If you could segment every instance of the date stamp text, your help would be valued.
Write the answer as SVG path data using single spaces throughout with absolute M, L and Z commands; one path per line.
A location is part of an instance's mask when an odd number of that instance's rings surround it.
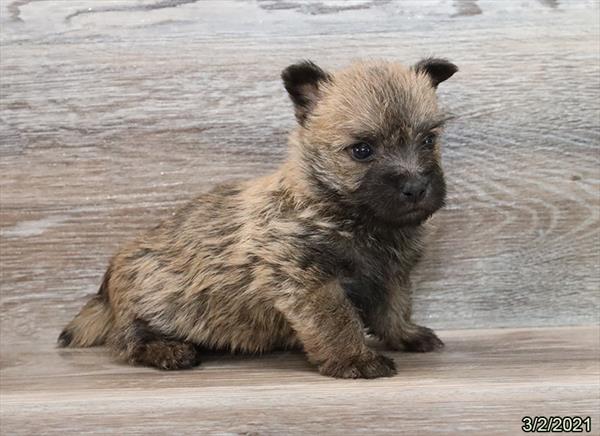
M 528 433 L 533 433 L 537 432 L 542 433 L 549 433 L 553 432 L 560 433 L 590 433 L 592 424 L 590 416 L 583 417 L 581 416 L 524 416 L 521 421 L 523 425 L 521 427 L 522 431 Z

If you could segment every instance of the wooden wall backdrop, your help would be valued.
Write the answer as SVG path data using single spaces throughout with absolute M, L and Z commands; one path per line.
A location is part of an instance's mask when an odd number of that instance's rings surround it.
M 60 329 L 97 288 L 110 256 L 122 242 L 169 214 L 192 196 L 223 180 L 256 176 L 274 169 L 286 156 L 286 135 L 293 125 L 292 109 L 278 77 L 282 67 L 305 57 L 333 70 L 356 58 L 386 58 L 411 63 L 431 54 L 446 57 L 458 64 L 461 72 L 439 88 L 442 102 L 458 117 L 447 130 L 443 154 L 449 187 L 449 206 L 435 217 L 428 252 L 415 277 L 417 318 L 438 329 L 597 325 L 600 321 L 600 17 L 598 1 L 512 1 L 268 0 L 242 1 L 146 0 L 0 0 L 0 154 L 1 344 L 4 387 L 10 377 L 31 377 L 38 372 L 20 372 L 19 365 L 37 361 L 36 352 L 60 366 L 53 344 Z

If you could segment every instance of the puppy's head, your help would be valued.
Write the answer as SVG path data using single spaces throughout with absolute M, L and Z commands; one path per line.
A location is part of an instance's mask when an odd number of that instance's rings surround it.
M 311 62 L 303 62 L 289 66 L 282 73 L 284 84 L 294 104 L 299 127 L 292 140 L 293 152 L 312 186 L 324 195 L 388 223 L 398 225 L 417 225 L 429 217 L 445 203 L 446 188 L 440 160 L 439 140 L 446 116 L 438 109 L 436 91 L 437 85 L 452 76 L 458 70 L 455 65 L 445 60 L 428 58 L 408 68 L 396 63 L 384 62 L 355 63 L 346 69 L 333 73 L 326 72 Z

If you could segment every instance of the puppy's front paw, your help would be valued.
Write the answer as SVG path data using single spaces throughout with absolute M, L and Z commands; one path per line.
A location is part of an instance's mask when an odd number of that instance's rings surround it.
M 373 353 L 366 355 L 359 358 L 346 361 L 340 360 L 333 360 L 323 363 L 319 368 L 320 374 L 338 378 L 365 378 L 369 379 L 381 377 L 390 377 L 396 374 L 396 368 L 393 360 L 385 356 Z
M 444 344 L 431 329 L 421 326 L 414 326 L 416 327 L 414 331 L 404 337 L 402 341 L 402 348 L 407 351 L 412 352 L 428 352 L 440 349 L 444 347 Z

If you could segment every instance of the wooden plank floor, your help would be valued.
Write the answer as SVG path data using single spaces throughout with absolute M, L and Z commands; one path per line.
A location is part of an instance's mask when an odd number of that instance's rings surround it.
M 591 415 L 598 430 L 600 289 L 600 3 L 596 0 L 559 1 L 541 0 L 351 1 L 313 0 L 201 1 L 191 0 L 0 0 L 0 434 L 164 433 L 278 434 L 293 433 L 518 434 L 521 415 Z M 298 59 L 311 58 L 326 68 L 338 68 L 354 58 L 387 58 L 409 63 L 431 54 L 447 57 L 458 64 L 461 71 L 438 90 L 442 103 L 458 117 L 447 129 L 443 153 L 449 189 L 449 206 L 433 218 L 428 251 L 415 276 L 416 318 L 440 330 L 448 350 L 430 355 L 395 355 L 401 374 L 390 380 L 344 382 L 322 378 L 296 353 L 280 353 L 257 358 L 210 356 L 199 370 L 169 374 L 112 363 L 102 350 L 56 350 L 53 345 L 60 330 L 97 288 L 109 258 L 118 246 L 172 211 L 192 196 L 223 180 L 264 174 L 284 161 L 287 133 L 293 125 L 292 109 L 278 77 L 281 69 Z
M 84 350 L 60 350 L 47 346 L 37 350 L 15 348 L 3 356 L 1 404 L 0 414 L 2 434 L 83 434 L 87 432 L 126 434 L 424 434 L 520 434 L 521 417 L 528 415 L 574 415 L 591 416 L 594 433 L 600 428 L 600 331 L 597 326 L 530 329 L 465 330 L 440 332 L 448 347 L 443 352 L 426 354 L 391 353 L 399 366 L 399 374 L 391 379 L 343 381 L 321 377 L 297 352 L 280 352 L 261 357 L 210 355 L 198 369 L 170 373 L 115 364 L 108 358 L 104 349 Z

